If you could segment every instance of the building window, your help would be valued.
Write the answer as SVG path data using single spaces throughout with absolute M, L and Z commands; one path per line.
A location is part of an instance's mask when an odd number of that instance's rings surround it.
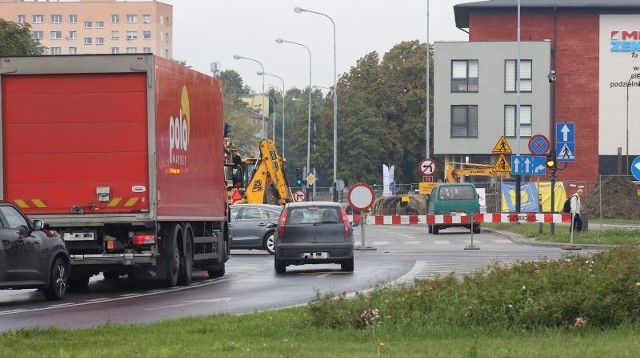
M 478 60 L 453 60 L 451 64 L 451 92 L 478 92 L 478 84 L 479 64 Z
M 143 39 L 147 39 L 145 40 L 151 39 L 151 31 L 143 31 Z
M 451 137 L 455 138 L 464 137 L 469 137 L 478 138 L 478 106 L 474 105 L 456 105 L 451 107 Z
M 62 15 L 51 15 L 51 23 L 54 24 L 61 24 L 62 22 Z
M 137 48 L 135 47 L 127 47 L 126 49 L 126 53 L 130 54 L 134 54 L 137 53 Z
M 146 24 L 150 24 L 151 22 L 151 15 L 143 15 L 143 22 Z
M 114 40 L 119 40 L 120 36 L 119 35 L 119 31 L 115 30 L 113 31 L 111 31 L 111 39 Z
M 50 47 L 50 51 L 51 55 L 61 55 L 62 51 L 61 52 L 61 47 Z
M 102 21 L 96 21 L 96 28 L 101 29 L 105 28 L 104 27 L 104 22 Z
M 114 24 L 118 24 L 119 22 L 119 15 L 115 14 L 112 14 L 111 17 L 111 23 Z
M 73 55 L 77 54 L 77 48 L 75 47 L 69 47 L 69 54 Z
M 151 47 L 143 47 L 143 53 L 152 53 L 152 51 Z
M 136 40 L 138 36 L 137 33 L 137 31 L 127 31 L 126 34 L 127 38 L 125 39 L 130 40 Z
M 103 37 L 96 37 L 96 45 L 104 45 L 105 41 Z
M 62 32 L 60 31 L 51 31 L 50 34 L 50 38 L 56 40 L 58 40 L 62 38 Z
M 136 24 L 138 22 L 137 15 L 126 15 L 126 23 L 131 24 Z
M 90 37 L 85 37 L 84 40 L 84 44 L 87 45 L 92 45 L 92 38 Z
M 507 137 L 516 138 L 516 117 L 517 105 L 506 105 L 504 112 L 504 135 Z M 532 137 L 532 106 L 528 105 L 520 105 L 520 137 Z
M 520 60 L 520 68 L 521 72 L 520 77 L 520 92 L 532 92 L 532 60 Z M 517 60 L 505 60 L 505 92 L 516 92 L 517 72 Z
M 73 14 L 71 15 L 69 15 L 69 23 L 72 24 L 76 24 L 78 19 L 77 15 Z
M 43 22 L 43 15 L 33 15 L 33 23 L 38 24 L 44 23 Z
M 77 39 L 77 31 L 69 31 L 68 38 L 69 39 L 73 40 Z
M 92 21 L 85 21 L 84 24 L 84 28 L 87 29 L 91 29 L 93 26 Z
M 119 54 L 120 52 L 119 47 L 112 47 L 111 49 L 111 53 L 114 54 Z
M 26 16 L 24 15 L 18 15 L 17 18 L 17 23 L 20 24 L 24 24 L 26 21 Z
M 43 38 L 43 31 L 33 31 L 32 34 L 33 39 L 38 40 L 42 40 Z

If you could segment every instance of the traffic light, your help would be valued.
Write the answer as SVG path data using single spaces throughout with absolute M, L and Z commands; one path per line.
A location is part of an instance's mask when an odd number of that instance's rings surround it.
M 557 159 L 556 152 L 557 151 L 553 150 L 547 155 L 546 160 L 546 167 L 552 170 L 556 170 L 557 168 Z
M 299 167 L 297 167 L 296 170 L 296 185 L 302 185 L 303 183 L 302 173 L 302 169 Z

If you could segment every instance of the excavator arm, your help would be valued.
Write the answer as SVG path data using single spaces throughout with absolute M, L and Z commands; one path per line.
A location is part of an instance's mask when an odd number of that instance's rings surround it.
M 283 205 L 291 201 L 290 189 L 285 175 L 283 164 L 283 159 L 278 152 L 274 142 L 269 139 L 263 139 L 260 143 L 260 155 L 257 166 L 250 179 L 245 192 L 245 201 L 249 203 L 264 203 L 276 205 Z

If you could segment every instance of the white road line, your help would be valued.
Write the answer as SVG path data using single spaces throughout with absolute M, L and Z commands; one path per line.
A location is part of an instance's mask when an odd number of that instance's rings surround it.
M 448 240 L 434 240 L 434 244 L 441 245 L 445 245 L 450 244 L 452 243 Z

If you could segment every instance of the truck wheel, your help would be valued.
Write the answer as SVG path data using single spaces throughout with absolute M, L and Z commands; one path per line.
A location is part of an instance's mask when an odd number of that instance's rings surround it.
M 161 272 L 164 271 L 164 277 L 158 277 L 166 287 L 173 287 L 177 285 L 180 268 L 180 252 L 178 248 L 178 236 L 182 236 L 182 233 L 179 226 L 175 224 L 171 224 L 167 229 L 168 230 L 162 232 L 162 236 L 164 240 L 161 255 L 163 259 L 159 264 L 165 264 L 164 270 L 160 269 Z
M 439 227 L 435 225 L 433 225 L 432 232 L 435 235 L 439 234 Z
M 433 225 L 428 225 L 428 232 L 430 235 L 433 231 Z
M 75 290 L 86 290 L 88 287 L 88 285 L 90 277 L 89 275 L 74 275 L 72 273 L 68 281 L 69 285 L 68 285 L 70 289 Z
M 474 225 L 473 227 L 473 231 L 475 234 L 479 234 L 481 233 L 481 229 L 480 225 Z
M 275 236 L 273 231 L 268 233 L 267 234 L 264 239 L 264 247 L 267 252 L 272 255 L 276 254 L 275 253 Z
M 180 259 L 180 271 L 178 279 L 178 283 L 181 285 L 190 285 L 192 281 L 193 258 L 193 254 L 192 243 L 191 235 L 187 235 L 186 239 L 185 247 L 185 251 Z
M 119 273 L 116 271 L 106 271 L 102 273 L 105 280 L 117 280 L 119 277 Z
M 275 259 L 274 262 L 274 267 L 277 275 L 278 274 L 282 274 L 286 273 L 286 263 L 282 260 Z
M 224 276 L 225 272 L 225 264 L 223 260 L 219 265 L 215 266 L 212 266 L 207 268 L 207 272 L 210 278 L 216 278 Z
M 49 300 L 59 300 L 63 298 L 66 292 L 67 288 L 69 268 L 67 264 L 61 258 L 57 258 L 54 263 L 51 269 L 48 287 L 43 290 L 45 297 Z

